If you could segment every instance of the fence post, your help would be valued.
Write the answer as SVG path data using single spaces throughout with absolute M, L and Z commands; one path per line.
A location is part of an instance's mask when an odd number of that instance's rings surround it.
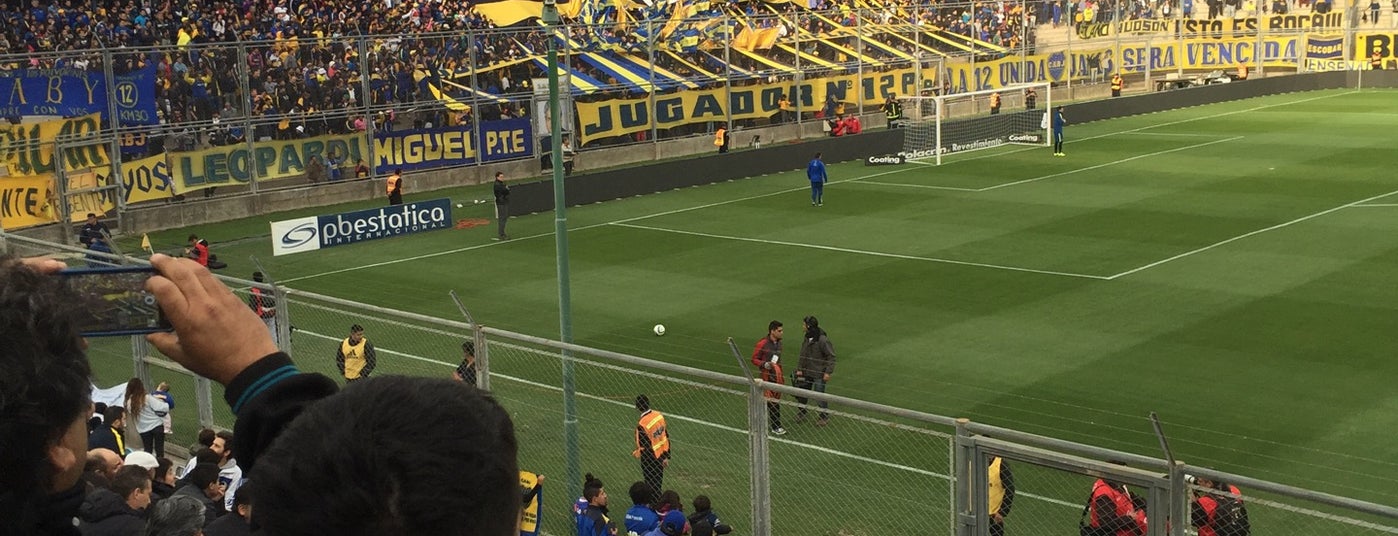
M 750 490 L 752 501 L 751 521 L 753 536 L 768 536 L 772 533 L 771 520 L 770 465 L 768 437 L 769 424 L 765 396 L 757 380 L 753 378 L 752 372 L 737 345 L 730 336 L 727 343 L 744 376 L 750 379 L 747 398 L 750 452 Z
M 488 339 L 487 339 L 482 325 L 472 322 L 472 334 L 475 346 L 476 370 L 477 368 L 476 381 L 476 386 L 483 390 L 490 391 L 490 365 Z
M 956 433 L 953 443 L 953 477 L 951 481 L 952 501 L 954 509 L 952 533 L 956 536 L 970 536 L 975 534 L 976 520 L 972 496 L 970 469 L 976 457 L 974 442 L 968 429 L 969 419 L 962 418 L 957 420 Z
M 1169 491 L 1170 517 L 1171 522 L 1168 528 L 1170 536 L 1185 536 L 1185 527 L 1190 526 L 1190 519 L 1188 489 L 1185 480 L 1187 466 L 1181 461 L 1176 460 L 1170 467 L 1169 475 L 1170 485 Z
M 286 287 L 273 284 L 271 287 L 276 305 L 275 309 L 274 326 L 275 331 L 274 335 L 276 344 L 279 350 L 290 354 L 292 349 L 292 337 L 289 296 Z
M 195 376 L 195 392 L 199 415 L 199 421 L 202 428 L 211 428 L 214 426 L 212 389 L 210 380 L 201 376 Z
M 149 369 L 146 359 L 150 354 L 150 348 L 149 344 L 143 335 L 131 335 L 133 364 L 133 377 L 140 378 L 144 384 L 151 387 Z

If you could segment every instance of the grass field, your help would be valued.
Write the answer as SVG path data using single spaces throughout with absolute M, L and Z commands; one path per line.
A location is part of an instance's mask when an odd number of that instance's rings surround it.
M 1068 127 L 1067 158 L 1052 158 L 1048 148 L 1007 147 L 955 156 L 945 166 L 866 167 L 857 163 L 833 164 L 824 207 L 811 207 L 801 172 L 778 174 L 569 209 L 574 337 L 582 344 L 728 373 L 738 370 L 723 341 L 731 335 L 745 348 L 763 335 L 769 319 L 786 321 L 794 345 L 803 315 L 818 315 L 840 353 L 832 393 L 1151 455 L 1160 452 L 1145 415 L 1159 411 L 1178 457 L 1189 462 L 1386 504 L 1398 504 L 1398 445 L 1389 439 L 1398 421 L 1397 371 L 1392 342 L 1398 310 L 1398 152 L 1392 151 L 1398 92 L 1327 91 L 1276 96 Z M 232 266 L 228 274 L 246 278 L 251 254 L 290 287 L 453 319 L 460 318 L 445 292 L 456 289 L 479 320 L 490 326 L 548 337 L 558 333 L 551 215 L 520 216 L 510 222 L 511 242 L 491 242 L 491 226 L 425 234 L 272 258 L 266 221 L 333 210 L 316 210 L 196 228 Z M 726 517 L 745 520 L 746 474 L 743 435 L 709 432 L 674 479 L 711 495 Z M 807 469 L 773 474 L 777 506 L 821 486 L 821 469 L 868 474 L 867 490 L 852 489 L 843 510 L 899 503 L 879 494 L 880 470 L 781 442 L 772 455 L 811 460 Z M 539 468 L 560 464 L 557 393 L 541 388 L 495 386 L 517 417 Z M 635 413 L 615 403 L 650 385 L 617 381 L 581 404 L 612 416 L 584 445 L 610 445 L 629 474 L 606 476 L 617 513 L 633 474 L 626 427 Z M 671 412 L 742 428 L 741 399 L 697 388 L 667 406 Z M 872 440 L 850 452 L 896 463 L 946 467 L 945 441 L 930 437 L 915 454 Z M 447 362 L 457 359 L 449 336 L 425 352 L 424 342 L 363 320 L 379 348 Z M 836 421 L 830 428 L 794 427 L 790 441 L 836 447 L 879 433 Z M 332 371 L 333 340 L 297 336 L 296 353 L 304 368 Z M 447 196 L 469 203 L 455 218 L 490 217 L 484 187 L 408 196 L 409 201 Z M 1053 496 L 1078 504 L 1089 486 L 1069 479 Z M 318 312 L 324 337 L 342 338 L 346 323 Z M 524 378 L 552 370 L 520 358 L 509 372 Z M 830 525 L 777 525 L 784 533 L 837 533 Z M 550 530 L 567 532 L 560 497 L 552 497 Z M 422 361 L 386 359 L 385 370 L 422 371 Z M 117 381 L 130 371 L 127 362 L 112 360 L 99 366 Z M 151 236 L 173 250 L 190 228 Z M 926 475 L 927 486 L 945 491 L 946 481 Z M 656 322 L 670 329 L 664 338 L 649 333 Z M 947 527 L 944 512 L 928 526 Z M 723 417 L 701 413 L 724 406 Z

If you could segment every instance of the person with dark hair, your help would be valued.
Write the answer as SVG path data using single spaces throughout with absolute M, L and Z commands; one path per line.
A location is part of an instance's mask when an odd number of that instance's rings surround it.
M 337 368 L 347 383 L 354 382 L 368 377 L 376 366 L 376 352 L 373 345 L 364 336 L 364 328 L 357 324 L 351 326 L 349 336 L 343 340 L 337 351 L 336 360 Z
M 157 467 L 153 478 L 152 489 L 153 501 L 157 502 L 167 498 L 174 494 L 175 490 L 175 477 L 173 469 L 173 462 L 167 458 L 159 458 Z
M 1188 490 L 1190 495 L 1191 525 L 1197 529 L 1199 536 L 1250 536 L 1251 532 L 1250 518 L 1242 499 L 1242 493 L 1236 486 L 1204 477 L 1193 478 L 1194 487 Z
M 145 528 L 144 510 L 151 504 L 151 481 L 147 470 L 138 466 L 124 466 L 112 479 L 110 488 L 99 488 L 89 493 L 80 509 L 80 521 L 79 528 L 83 536 L 140 536 Z
M 168 499 L 161 501 L 150 508 L 145 534 L 147 536 L 199 536 L 205 524 L 205 507 L 197 497 L 182 495 L 177 495 Z
M 1090 501 L 1084 513 L 1085 517 L 1081 522 L 1080 533 L 1089 536 L 1135 536 L 1146 533 L 1146 526 L 1144 512 L 1139 511 L 1134 502 L 1131 494 L 1125 484 L 1104 478 L 1099 478 L 1093 485 Z M 1109 462 L 1123 465 L 1119 462 Z
M 665 490 L 656 501 L 654 506 L 655 510 L 659 515 L 663 516 L 667 513 L 673 510 L 683 510 L 683 504 L 678 492 L 671 490 Z
M 476 347 L 472 341 L 465 341 L 462 345 L 463 358 L 458 367 L 453 371 L 453 380 L 475 386 L 477 383 L 477 374 L 474 351 Z
M 587 506 L 576 515 L 577 536 L 618 536 L 618 530 L 614 523 L 608 518 L 607 497 L 602 481 L 590 477 L 585 483 L 583 491 L 583 497 L 587 502 Z M 591 473 L 586 476 L 591 477 Z
M 207 464 L 216 466 L 220 466 L 223 462 L 224 458 L 221 449 L 209 448 L 202 448 L 195 452 L 194 456 L 190 459 L 182 477 L 175 484 L 176 488 L 182 487 L 191 481 L 194 470 L 198 465 Z
M 588 507 L 589 501 L 585 496 L 580 496 L 573 505 L 573 513 L 575 518 L 580 515 Z M 598 482 L 597 486 L 601 487 L 600 480 L 594 477 L 592 473 L 586 473 L 584 479 L 584 489 L 585 489 L 592 485 L 594 481 Z
M 774 320 L 769 323 L 768 334 L 756 343 L 751 358 L 753 365 L 759 367 L 762 380 L 769 383 L 778 384 L 783 384 L 783 376 L 780 360 L 784 330 L 783 324 L 779 321 Z M 763 391 L 766 401 L 770 432 L 774 435 L 783 435 L 787 432 L 782 425 L 781 417 L 780 392 L 771 389 Z
M 678 510 L 673 510 L 663 515 L 656 528 L 642 536 L 683 536 L 689 534 L 690 526 L 687 519 L 682 511 Z
M 712 509 L 710 498 L 705 495 L 699 495 L 694 498 L 692 503 L 694 511 L 688 518 L 693 536 L 702 536 L 725 535 L 732 532 L 732 527 L 723 523 Z
M 125 397 L 125 403 L 134 421 L 135 427 L 142 441 L 144 450 L 158 457 L 164 457 L 164 423 L 163 418 L 169 411 L 169 404 L 164 400 L 148 393 L 141 378 L 133 378 L 127 382 Z
M 505 176 L 503 172 L 496 172 L 493 185 L 493 192 L 495 204 L 495 209 L 498 228 L 498 233 L 495 240 L 508 240 L 509 236 L 506 233 L 506 225 L 510 215 L 509 202 L 510 188 L 504 181 Z
M 651 506 L 656 502 L 656 494 L 654 489 L 647 483 L 643 481 L 637 481 L 630 486 L 629 493 L 633 505 L 625 514 L 623 522 L 627 535 L 635 535 L 644 534 L 654 529 L 659 524 L 660 516 Z
M 262 320 L 267 327 L 270 335 L 276 340 L 277 336 L 276 322 L 277 310 L 277 304 L 275 296 L 270 292 L 255 285 L 250 287 L 250 294 L 248 300 L 249 306 Z M 265 277 L 262 272 L 257 271 L 252 274 L 253 281 L 257 283 L 265 283 Z
M 287 355 L 279 351 L 254 313 L 211 273 L 186 260 L 154 255 L 151 262 L 159 273 L 146 283 L 173 323 L 175 333 L 152 333 L 146 338 L 163 353 L 193 372 L 226 386 L 224 397 L 237 417 L 233 450 L 259 495 L 252 505 L 252 523 L 269 536 L 288 534 L 328 534 L 347 535 L 418 534 L 506 536 L 518 533 L 520 499 L 517 445 L 508 413 L 484 392 L 449 380 L 390 376 L 360 382 L 339 393 L 335 382 L 322 375 L 300 373 Z
M 640 414 L 639 422 L 635 429 L 635 449 L 632 456 L 639 459 L 644 480 L 654 490 L 662 490 L 663 476 L 671 457 L 668 430 L 663 414 L 651 408 L 649 399 L 644 393 L 635 399 L 635 408 Z
M 203 530 L 204 536 L 247 536 L 251 534 L 250 520 L 252 509 L 254 491 L 252 486 L 241 486 L 232 494 L 232 507 L 229 511 L 229 515 L 225 515 L 208 524 Z
M 12 256 L 0 256 L 0 335 L 5 341 L 0 353 L 0 433 L 0 525 L 0 534 L 51 535 L 77 535 L 73 522 L 83 501 L 84 488 L 80 481 L 87 457 L 87 421 L 91 413 L 91 371 L 78 330 L 79 299 L 54 274 L 65 267 L 64 262 L 48 259 L 22 261 Z
M 187 238 L 189 245 L 185 251 L 186 256 L 204 267 L 209 267 L 210 254 L 208 242 L 200 238 L 195 234 L 190 234 Z
M 828 181 L 828 176 L 825 165 L 822 160 L 822 153 L 817 152 L 814 157 L 808 164 L 807 169 L 808 179 L 810 183 L 812 206 L 823 206 L 823 190 L 824 186 Z
M 1064 106 L 1057 106 L 1052 113 L 1051 122 L 1054 156 L 1067 156 L 1063 149 L 1064 141 L 1064 128 L 1066 124 L 1066 119 L 1064 115 Z
M 191 472 L 198 463 L 220 463 L 218 458 L 226 447 L 222 439 L 218 438 L 216 430 L 205 428 L 200 430 L 197 436 L 197 444 L 189 450 L 193 454 L 180 474 L 181 478 Z M 212 450 L 214 455 L 214 459 L 199 460 L 199 454 L 204 450 Z
M 99 239 L 105 239 L 110 236 L 110 229 L 103 223 L 98 218 L 97 214 L 89 212 L 86 216 L 86 221 L 79 231 L 79 241 L 83 247 L 90 249 L 93 243 Z
M 803 319 L 805 332 L 801 343 L 797 369 L 794 374 L 794 387 L 824 393 L 834 369 L 836 356 L 833 346 L 824 330 L 820 328 L 818 319 L 814 316 L 808 316 Z M 799 423 L 805 420 L 808 409 L 808 398 L 797 396 L 796 400 L 799 405 L 795 421 Z M 821 400 L 817 403 L 820 409 L 819 417 L 816 424 L 823 427 L 829 422 L 828 402 Z
M 104 425 L 93 431 L 88 440 L 88 449 L 108 449 L 120 456 L 125 450 L 125 440 L 124 435 L 126 410 L 121 406 L 109 406 L 103 417 Z
M 104 414 L 108 406 L 104 403 L 100 402 L 93 403 L 92 415 L 88 420 L 88 431 L 89 435 L 103 425 L 104 421 Z
M 219 481 L 219 467 L 213 464 L 201 463 L 186 477 L 186 482 L 177 489 L 173 496 L 189 496 L 198 499 L 205 508 L 205 524 L 211 522 L 226 512 L 222 500 L 226 489 Z
M 219 469 L 219 482 L 225 490 L 223 507 L 225 511 L 233 511 L 233 495 L 242 484 L 244 479 L 243 471 L 238 465 L 235 456 L 234 443 L 234 433 L 226 430 L 219 430 L 216 435 L 219 441 L 224 447 L 220 453 L 220 458 L 217 462 Z

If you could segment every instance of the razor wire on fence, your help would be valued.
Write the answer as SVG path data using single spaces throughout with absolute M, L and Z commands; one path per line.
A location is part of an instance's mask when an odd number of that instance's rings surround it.
M 245 303 L 253 287 L 276 296 L 278 308 L 268 327 L 303 372 L 324 374 L 343 383 L 347 376 L 336 355 L 352 331 L 360 330 L 375 351 L 359 374 L 371 377 L 391 374 L 459 379 L 486 386 L 511 415 L 518 440 L 520 469 L 546 475 L 559 489 L 580 489 L 582 482 L 567 482 L 568 474 L 590 473 L 611 487 L 614 511 L 624 510 L 629 497 L 618 491 L 643 478 L 636 456 L 637 396 L 644 394 L 667 419 L 673 454 L 658 492 L 673 490 L 686 508 L 701 494 L 738 534 L 779 535 L 945 534 L 963 536 L 1099 534 L 1103 516 L 1087 505 L 1104 482 L 1119 485 L 1130 506 L 1118 513 L 1138 520 L 1138 534 L 1239 536 L 1288 534 L 1365 535 L 1398 534 L 1398 509 L 1155 458 L 770 383 L 750 377 L 738 354 L 742 375 L 712 372 L 497 329 L 220 276 Z M 236 418 L 204 379 L 161 357 L 140 336 L 90 339 L 88 350 L 98 388 L 141 376 L 150 386 L 166 381 L 177 403 L 170 442 L 189 444 L 200 427 L 232 428 Z M 87 251 L 0 232 L 4 253 L 54 256 L 72 264 L 141 264 L 140 259 L 106 254 L 90 259 Z M 574 525 L 566 498 L 545 504 L 541 519 L 545 534 L 572 534 Z M 1234 507 L 1216 508 L 1234 490 L 1248 517 L 1247 532 L 1217 522 L 1217 512 L 1235 512 Z M 1215 518 L 1196 515 L 1197 508 L 1212 501 Z M 577 427 L 569 427 L 565 413 L 570 395 Z M 769 419 L 779 415 L 782 421 L 779 434 Z

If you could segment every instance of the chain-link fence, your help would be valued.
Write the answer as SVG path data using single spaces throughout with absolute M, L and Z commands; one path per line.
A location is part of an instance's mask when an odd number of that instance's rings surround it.
M 715 347 L 715 359 L 734 359 L 741 374 L 722 374 L 490 328 L 471 322 L 442 319 L 230 278 L 221 279 L 245 299 L 254 287 L 278 300 L 268 327 L 303 370 L 343 380 L 347 376 L 337 355 L 356 326 L 375 350 L 358 373 L 369 377 L 391 374 L 459 378 L 489 389 L 511 414 L 520 443 L 520 468 L 545 475 L 552 490 L 540 516 L 544 534 L 570 534 L 575 528 L 568 504 L 581 487 L 583 472 L 601 478 L 612 491 L 614 512 L 628 507 L 625 489 L 644 478 L 636 456 L 637 395 L 647 395 L 652 408 L 666 415 L 672 451 L 660 491 L 673 489 L 687 508 L 696 496 L 707 495 L 716 513 L 739 534 L 814 535 L 937 534 L 975 536 L 1012 534 L 1153 535 L 1249 536 L 1255 534 L 1381 535 L 1398 533 L 1398 509 L 1154 458 L 810 391 L 754 378 L 737 346 Z M 207 381 L 158 356 L 141 337 L 112 337 L 89 340 L 95 387 L 108 388 L 140 376 L 150 387 L 166 381 L 176 402 L 170 444 L 190 445 L 199 427 L 232 428 L 235 418 Z M 116 255 L 89 256 L 85 250 L 0 233 L 0 251 L 21 255 L 49 255 L 74 263 L 136 264 L 141 261 Z

